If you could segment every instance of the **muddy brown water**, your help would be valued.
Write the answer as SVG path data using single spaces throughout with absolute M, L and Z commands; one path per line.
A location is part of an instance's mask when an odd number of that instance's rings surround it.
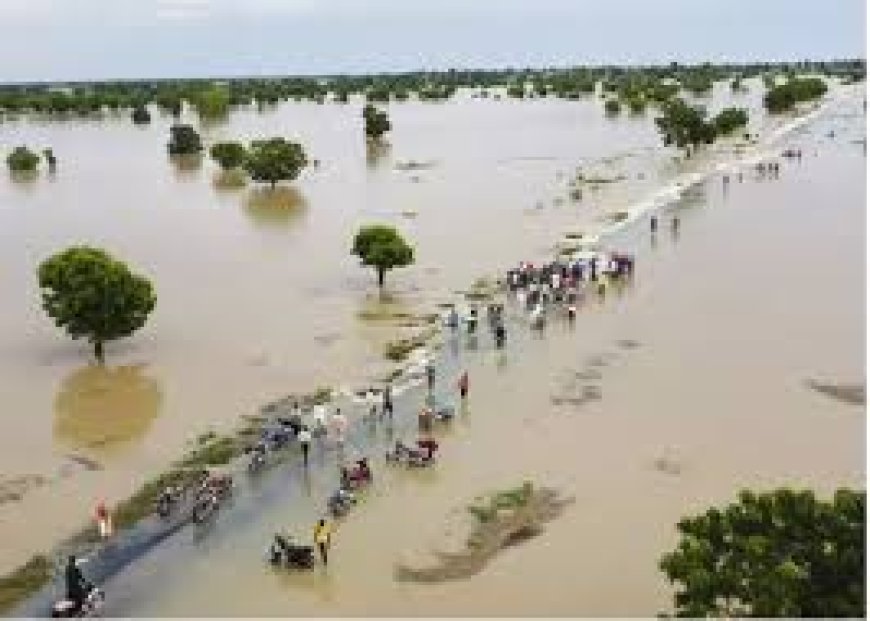
M 807 379 L 848 384 L 864 376 L 864 154 L 847 136 L 864 137 L 858 99 L 851 115 L 830 113 L 789 140 L 806 151 L 802 162 L 783 165 L 779 181 L 756 180 L 751 172 L 725 190 L 718 179 L 692 191 L 678 206 L 683 224 L 677 239 L 664 227 L 653 245 L 643 224 L 625 232 L 620 243 L 639 252 L 641 266 L 633 288 L 583 309 L 573 332 L 555 322 L 541 340 L 515 330 L 504 358 L 487 349 L 461 353 L 472 372 L 472 405 L 445 441 L 445 461 L 421 479 L 393 474 L 337 533 L 334 563 L 326 575 L 280 577 L 263 570 L 261 553 L 270 532 L 281 524 L 307 532 L 312 510 L 279 503 L 199 547 L 176 543 L 146 558 L 112 584 L 117 614 L 493 614 L 652 614 L 667 604 L 667 590 L 654 566 L 673 539 L 673 524 L 682 514 L 731 497 L 741 485 L 805 484 L 825 490 L 841 484 L 864 486 L 864 411 L 807 389 Z M 288 105 L 263 115 L 243 113 L 208 131 L 211 136 L 299 135 L 323 163 L 298 183 L 278 216 L 251 191 L 215 191 L 210 167 L 176 173 L 162 156 L 166 122 L 139 131 L 123 120 L 94 123 L 13 123 L 0 126 L 4 142 L 50 143 L 61 158 L 59 175 L 24 185 L 0 182 L 5 286 L 16 293 L 0 297 L 4 402 L 2 472 L 54 474 L 75 450 L 104 466 L 39 488 L 0 514 L 4 561 L 11 563 L 85 514 L 98 494 L 123 495 L 133 479 L 159 467 L 206 425 L 226 423 L 275 395 L 377 371 L 382 333 L 355 320 L 372 303 L 372 277 L 345 255 L 354 227 L 374 217 L 396 223 L 420 244 L 417 267 L 390 275 L 391 291 L 410 309 L 466 285 L 477 275 L 544 252 L 555 239 L 664 181 L 676 170 L 659 148 L 650 118 L 606 121 L 597 102 L 457 102 L 440 106 L 395 106 L 392 146 L 380 161 L 367 161 L 364 145 L 354 139 L 357 109 Z M 51 250 L 82 240 L 104 244 L 155 278 L 159 298 L 154 320 L 141 334 L 110 349 L 111 363 L 132 370 L 92 374 L 83 368 L 84 350 L 57 334 L 40 312 L 32 275 L 38 261 Z M 446 517 L 475 495 L 531 477 L 575 496 L 576 504 L 539 537 L 509 550 L 473 580 L 449 585 L 396 585 L 391 578 L 395 560 L 440 542 Z M 570 206 L 565 181 L 583 157 L 596 159 L 629 152 L 646 179 Z M 130 416 L 100 437 L 92 431 L 107 407 Z M 395 171 L 396 161 L 435 161 L 430 169 Z M 553 405 L 552 396 L 565 393 L 600 396 Z

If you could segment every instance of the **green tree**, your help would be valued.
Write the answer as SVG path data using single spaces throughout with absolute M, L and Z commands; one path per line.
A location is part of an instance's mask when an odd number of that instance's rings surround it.
M 368 139 L 379 140 L 385 133 L 391 129 L 391 125 L 386 112 L 378 110 L 375 106 L 368 104 L 363 108 L 363 115 L 365 123 L 365 133 Z
M 812 492 L 780 489 L 769 493 L 740 492 L 737 502 L 722 509 L 712 508 L 702 515 L 681 520 L 677 527 L 681 536 L 677 549 L 663 557 L 660 566 L 671 582 L 679 585 L 674 597 L 675 612 L 680 616 L 777 617 L 865 617 L 865 491 L 838 490 L 831 501 L 818 501 Z
M 210 157 L 219 164 L 223 170 L 227 171 L 241 166 L 245 161 L 247 152 L 244 146 L 237 142 L 228 141 L 214 144 L 210 149 Z
M 680 148 L 697 147 L 703 143 L 711 144 L 715 139 L 716 135 L 715 127 L 706 121 L 706 112 L 704 108 L 690 106 L 680 99 L 674 99 L 664 105 L 662 116 L 655 120 L 656 125 L 662 135 L 665 146 L 674 145 Z
M 100 249 L 84 246 L 74 246 L 50 257 L 41 263 L 38 269 L 38 283 L 41 290 L 43 308 L 59 327 L 64 329 L 73 339 L 85 338 L 93 345 L 95 358 L 102 363 L 104 358 L 103 347 L 105 342 L 128 336 L 143 326 L 154 307 L 156 299 L 150 282 L 144 277 L 131 273 L 127 265 Z
M 376 268 L 379 288 L 383 288 L 386 270 L 411 265 L 414 261 L 414 250 L 393 227 L 382 225 L 371 225 L 361 227 L 354 239 L 351 253 L 361 259 L 362 265 Z
M 748 115 L 745 110 L 732 107 L 723 110 L 712 119 L 712 123 L 716 130 L 717 135 L 725 135 L 730 134 L 739 129 L 745 127 L 748 123 Z
M 7 158 L 7 164 L 11 172 L 16 173 L 22 173 L 33 172 L 37 170 L 41 158 L 35 153 L 25 146 L 19 146 L 14 149 Z
M 606 99 L 604 107 L 606 114 L 611 115 L 615 115 L 620 112 L 621 106 L 618 99 Z
M 171 155 L 191 155 L 200 153 L 203 148 L 200 136 L 191 125 L 177 125 L 171 126 L 170 131 L 171 136 L 170 141 L 167 146 L 168 150 Z
M 295 142 L 289 141 L 281 137 L 277 137 L 266 140 L 252 141 L 243 166 L 254 181 L 270 183 L 273 188 L 278 181 L 285 180 L 290 181 L 294 180 L 308 163 L 302 146 Z
M 220 118 L 226 116 L 229 110 L 230 100 L 230 94 L 228 89 L 222 86 L 217 85 L 213 85 L 208 88 L 197 91 L 193 96 L 191 103 L 196 110 L 200 117 L 210 119 Z
M 827 92 L 827 86 L 821 78 L 793 78 L 782 84 L 773 85 L 764 97 L 764 105 L 769 113 L 779 113 L 791 110 L 799 103 L 819 98 Z
M 147 124 L 151 122 L 151 117 L 145 105 L 139 105 L 134 108 L 132 112 L 132 119 L 133 123 L 138 125 Z

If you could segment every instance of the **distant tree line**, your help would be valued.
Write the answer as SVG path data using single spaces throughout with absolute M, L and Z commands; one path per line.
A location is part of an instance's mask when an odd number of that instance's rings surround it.
M 716 81 L 737 77 L 744 79 L 759 76 L 783 76 L 787 78 L 812 74 L 848 82 L 864 80 L 866 73 L 866 61 L 860 59 L 823 62 L 682 65 L 677 63 L 643 67 L 622 67 L 608 66 L 532 69 L 478 70 L 456 70 L 347 76 L 250 78 L 72 83 L 0 86 L 0 113 L 36 113 L 66 116 L 87 116 L 106 112 L 139 110 L 139 122 L 145 122 L 141 110 L 151 105 L 177 118 L 187 104 L 202 117 L 221 116 L 234 107 L 249 106 L 263 107 L 284 101 L 347 102 L 352 94 L 360 95 L 370 102 L 402 101 L 414 97 L 426 101 L 448 100 L 459 88 L 483 89 L 502 87 L 510 97 L 556 97 L 572 100 L 595 92 L 599 84 L 605 93 L 617 96 L 623 105 L 635 111 L 649 103 L 666 101 L 680 89 L 697 96 L 708 92 Z

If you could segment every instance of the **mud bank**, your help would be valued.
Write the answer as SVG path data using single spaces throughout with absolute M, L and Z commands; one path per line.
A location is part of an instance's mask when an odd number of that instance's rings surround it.
M 481 572 L 498 553 L 512 546 L 517 545 L 542 533 L 547 522 L 554 520 L 573 502 L 573 498 L 564 498 L 555 490 L 543 487 L 536 487 L 527 482 L 515 489 L 501 492 L 476 500 L 467 510 L 471 514 L 473 523 L 460 551 L 435 551 L 436 563 L 424 566 L 413 566 L 401 563 L 397 564 L 394 574 L 396 582 L 434 583 L 468 579 Z

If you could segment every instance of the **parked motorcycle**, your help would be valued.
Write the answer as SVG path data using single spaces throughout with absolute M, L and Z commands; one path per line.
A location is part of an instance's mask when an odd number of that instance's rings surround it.
M 80 605 L 66 598 L 58 601 L 53 605 L 51 613 L 51 618 L 68 618 L 91 617 L 97 616 L 103 608 L 105 600 L 105 595 L 100 589 L 91 584 L 88 594 Z
M 273 541 L 268 550 L 267 555 L 268 560 L 273 566 L 309 570 L 314 567 L 314 552 L 312 546 L 298 545 L 293 543 L 292 538 L 286 535 L 276 534 Z

